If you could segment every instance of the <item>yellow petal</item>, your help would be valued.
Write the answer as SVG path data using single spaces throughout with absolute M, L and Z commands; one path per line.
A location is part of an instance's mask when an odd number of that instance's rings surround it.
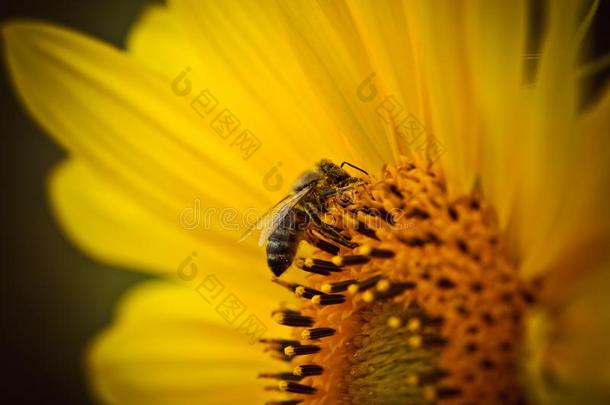
M 166 222 L 147 210 L 142 201 L 123 192 L 103 177 L 97 176 L 95 172 L 81 161 L 70 160 L 60 165 L 53 173 L 49 182 L 51 202 L 54 212 L 72 241 L 90 255 L 105 262 L 137 269 L 157 271 L 186 280 L 194 289 L 200 283 L 206 274 L 215 273 L 228 288 L 237 289 L 253 300 L 259 300 L 261 289 L 268 286 L 269 274 L 262 251 L 234 241 L 227 242 L 209 230 L 203 239 L 183 227 Z M 266 294 L 265 298 L 274 299 L 274 292 L 281 292 L 274 289 L 271 294 Z M 206 218 L 200 217 L 202 227 Z
M 171 82 L 184 69 L 189 69 L 188 78 L 196 89 L 209 91 L 209 97 L 234 112 L 236 116 L 264 141 L 266 149 L 272 151 L 291 149 L 290 153 L 271 153 L 267 161 L 280 165 L 283 177 L 289 182 L 323 156 L 336 161 L 350 161 L 374 168 L 367 160 L 367 150 L 356 156 L 348 133 L 342 133 L 333 115 L 320 106 L 320 95 L 314 92 L 291 49 L 283 37 L 268 38 L 272 33 L 258 31 L 275 27 L 276 23 L 265 21 L 275 18 L 272 8 L 261 9 L 259 3 L 253 7 L 260 13 L 260 23 L 252 25 L 244 7 L 221 3 L 206 2 L 194 4 L 177 4 L 170 7 L 154 6 L 147 8 L 130 32 L 127 44 L 129 54 L 144 63 Z M 244 22 L 234 27 L 226 23 L 242 17 Z M 240 40 L 231 40 L 236 35 L 240 35 Z M 203 15 L 201 22 L 196 18 Z
M 245 160 L 240 150 L 214 132 L 210 124 L 194 110 L 188 99 L 173 92 L 171 80 L 165 80 L 138 61 L 109 46 L 77 33 L 45 23 L 11 22 L 3 26 L 9 67 L 16 87 L 28 108 L 44 127 L 73 154 L 85 162 L 91 173 L 83 174 L 86 183 L 93 176 L 113 189 L 114 199 L 103 207 L 110 217 L 123 209 L 119 204 L 127 204 L 126 212 L 142 210 L 142 216 L 159 223 L 157 228 L 168 234 L 185 231 L 181 216 L 199 204 L 199 216 L 211 215 L 211 221 L 188 230 L 204 248 L 213 266 L 220 261 L 244 264 L 241 253 L 250 254 L 256 252 L 253 239 L 241 245 L 235 244 L 253 217 L 260 216 L 288 188 L 286 179 L 291 179 L 304 168 L 288 149 L 282 149 L 282 142 L 266 143 L 251 158 Z M 186 254 L 181 252 L 162 253 L 163 258 L 156 263 L 157 254 L 146 260 L 141 254 L 142 248 L 131 253 L 121 252 L 117 243 L 93 247 L 107 240 L 104 234 L 94 235 L 104 227 L 100 217 L 95 227 L 88 229 L 70 211 L 78 212 L 77 203 L 83 197 L 74 195 L 61 201 L 67 208 L 62 211 L 73 235 L 81 235 L 82 244 L 105 259 L 130 265 L 147 265 L 167 269 L 170 257 Z M 149 236 L 158 243 L 162 239 L 140 227 L 142 247 L 147 245 Z M 275 156 L 285 161 L 279 173 L 273 173 Z M 130 223 L 122 212 L 113 222 Z M 80 192 L 66 183 L 69 192 Z M 270 177 L 273 188 L 264 182 Z
M 258 315 L 249 307 L 231 324 L 216 312 L 217 302 L 207 303 L 197 292 L 167 283 L 149 282 L 134 289 L 120 304 L 115 322 L 96 339 L 88 352 L 87 363 L 92 388 L 106 402 L 112 404 L 192 404 L 199 403 L 214 404 L 256 402 L 263 403 L 270 395 L 263 390 L 265 382 L 257 378 L 258 372 L 272 370 L 276 365 L 253 342 L 259 337 L 272 333 L 274 326 L 263 323 L 255 327 L 249 323 L 242 329 L 241 324 L 252 314 Z M 224 299 L 224 294 L 217 299 Z
M 11 22 L 2 27 L 6 42 L 8 64 L 17 90 L 28 108 L 44 127 L 71 152 L 77 155 L 122 190 L 143 200 L 143 204 L 167 221 L 174 222 L 181 211 L 192 205 L 195 198 L 201 199 L 204 207 L 220 209 L 230 207 L 242 213 L 247 208 L 255 208 L 261 211 L 278 198 L 263 183 L 264 177 L 273 165 L 270 156 L 287 156 L 286 149 L 271 149 L 269 144 L 262 147 L 248 160 L 238 146 L 218 135 L 207 121 L 194 110 L 188 99 L 173 92 L 171 82 L 158 77 L 143 65 L 119 51 L 88 37 L 44 23 Z M 211 229 L 236 240 L 244 229 L 233 230 L 213 224 Z M 292 167 L 292 175 L 303 169 Z M 286 162 L 284 168 L 287 173 L 291 163 Z
M 170 3 L 170 12 L 176 12 L 188 36 L 200 54 L 201 66 L 196 69 L 201 70 L 210 83 L 222 83 L 218 99 L 234 100 L 244 106 L 238 112 L 255 125 L 260 121 L 265 122 L 266 130 L 279 134 L 273 138 L 277 142 L 297 142 L 306 153 L 316 157 L 324 156 L 338 160 L 350 160 L 359 165 L 376 169 L 393 157 L 383 123 L 376 114 L 375 109 L 356 98 L 357 87 L 371 72 L 365 53 L 353 48 L 355 37 L 349 34 L 349 19 L 336 19 L 342 17 L 340 6 L 326 5 L 321 6 L 310 2 L 293 2 L 281 4 L 265 3 L 198 2 L 181 0 Z
M 471 49 L 470 55 L 474 89 L 477 99 L 477 107 L 480 118 L 481 163 L 480 168 L 481 183 L 486 197 L 496 208 L 502 227 L 506 226 L 515 202 L 515 184 L 519 177 L 528 174 L 516 172 L 520 166 L 519 150 L 524 137 L 523 124 L 523 104 L 529 90 L 523 86 L 523 60 L 526 50 L 527 18 L 526 5 L 523 1 L 500 2 L 476 1 L 466 19 L 467 36 Z
M 536 275 L 537 270 L 549 268 L 571 278 L 583 277 L 595 270 L 610 257 L 607 246 L 610 246 L 610 213 L 607 208 L 610 204 L 610 164 L 607 157 L 610 152 L 610 138 L 606 135 L 610 130 L 610 87 L 606 87 L 600 100 L 581 115 L 574 127 L 580 143 L 573 151 L 577 162 L 569 173 L 574 179 L 560 204 L 561 216 L 550 235 L 544 235 L 548 248 L 541 252 L 531 252 L 529 267 L 524 270 Z
M 165 5 L 154 4 L 146 7 L 132 24 L 126 40 L 126 50 L 129 55 L 140 61 L 167 79 L 172 79 L 188 65 L 191 66 L 198 58 L 196 47 L 189 39 L 175 13 L 171 13 Z M 203 73 L 195 69 L 192 73 L 200 80 L 204 78 Z
M 443 165 L 451 194 L 467 192 L 473 188 L 480 166 L 479 143 L 481 131 L 481 124 L 477 112 L 477 99 L 475 81 L 471 71 L 471 53 L 476 51 L 470 47 L 466 33 L 469 4 L 459 2 L 444 3 L 439 2 L 414 2 L 408 6 L 408 14 L 413 39 L 419 43 L 417 58 L 420 64 L 428 101 L 426 120 L 427 128 L 445 145 L 446 153 L 443 157 Z
M 202 187 L 201 176 L 213 174 L 225 180 L 253 179 L 252 166 L 228 151 L 226 143 L 209 128 L 172 90 L 171 85 L 148 73 L 142 65 L 134 62 L 119 51 L 86 36 L 44 23 L 11 22 L 3 26 L 3 32 L 6 39 L 9 67 L 18 91 L 33 114 L 49 132 L 67 147 L 109 170 L 121 164 L 124 172 L 134 172 L 138 165 L 147 165 L 147 177 L 155 169 L 161 172 L 156 180 L 161 183 L 161 173 L 175 182 L 168 190 L 181 191 L 181 186 L 192 192 Z M 243 190 L 255 197 L 258 190 L 253 185 Z M 130 162 L 116 162 L 121 157 Z
M 514 126 L 512 122 L 506 122 L 517 103 L 515 99 L 521 85 L 521 64 L 524 42 L 525 11 L 522 2 L 491 3 L 487 2 L 452 3 L 428 1 L 388 2 L 355 1 L 348 3 L 376 71 L 385 87 L 384 91 L 404 109 L 403 114 L 397 114 L 399 121 L 411 114 L 424 125 L 421 134 L 406 126 L 396 131 L 397 142 L 401 153 L 405 153 L 403 146 L 418 150 L 429 142 L 441 151 L 441 160 L 451 194 L 471 192 L 479 176 L 484 177 L 486 192 L 494 201 L 499 203 L 505 223 L 511 195 L 507 190 L 511 190 L 510 184 L 504 184 L 508 163 L 512 157 L 510 150 Z M 486 147 L 485 154 L 480 151 L 480 147 Z
M 389 120 L 391 144 L 399 154 L 415 160 L 428 159 L 436 161 L 444 155 L 446 147 L 435 135 L 430 116 L 429 92 L 423 68 L 422 52 L 424 48 L 430 45 L 421 33 L 420 18 L 414 17 L 416 5 L 412 2 L 373 2 L 364 0 L 347 3 L 353 18 L 353 24 L 360 34 L 363 47 L 369 57 L 373 72 L 358 90 L 358 97 L 376 111 L 382 120 Z M 431 155 L 427 152 L 435 150 L 436 154 Z M 371 92 L 377 93 L 375 97 Z M 442 163 L 447 159 L 443 158 Z
M 600 118 L 609 111 L 608 93 L 602 93 L 601 102 L 589 112 L 578 112 L 578 93 L 579 87 L 576 62 L 580 44 L 574 34 L 575 16 L 580 14 L 577 3 L 549 3 L 548 28 L 542 48 L 536 83 L 529 98 L 523 100 L 526 125 L 523 129 L 525 136 L 520 143 L 518 169 L 521 173 L 512 232 L 513 240 L 519 251 L 523 273 L 529 276 L 563 265 L 569 255 L 581 248 L 581 255 L 597 255 L 599 249 L 590 249 L 591 245 L 608 239 L 610 229 L 607 210 L 608 202 L 608 175 L 610 168 L 607 159 L 610 149 L 606 135 L 610 129 L 609 120 Z M 587 271 L 585 267 L 577 271 Z

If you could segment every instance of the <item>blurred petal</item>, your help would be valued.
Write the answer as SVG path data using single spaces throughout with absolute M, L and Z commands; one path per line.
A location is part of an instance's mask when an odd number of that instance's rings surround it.
M 524 357 L 524 380 L 537 403 L 548 404 L 602 404 L 610 402 L 610 347 L 607 340 L 610 335 L 610 263 L 607 262 L 598 272 L 571 285 L 563 283 L 562 294 L 555 294 L 548 298 L 552 300 L 547 307 L 531 314 L 527 322 L 526 357 Z
M 259 215 L 276 199 L 263 182 L 270 163 L 256 155 L 252 160 L 244 160 L 238 150 L 233 149 L 179 96 L 173 92 L 171 82 L 162 80 L 142 65 L 119 51 L 88 37 L 45 23 L 11 22 L 3 26 L 8 64 L 19 94 L 35 117 L 62 145 L 85 162 L 95 178 L 113 188 L 115 196 L 113 204 L 121 203 L 132 204 L 128 210 L 141 209 L 143 217 L 155 217 L 165 231 L 173 227 L 173 232 L 184 232 L 184 226 L 178 219 L 199 200 L 202 215 L 213 212 L 214 219 L 205 225 L 188 230 L 204 246 L 208 247 L 206 255 L 225 255 L 229 261 L 238 258 L 233 252 L 246 224 L 243 219 L 250 209 Z M 255 248 L 252 240 L 239 246 L 242 251 L 253 253 Z M 106 206 L 107 218 L 122 210 L 117 206 Z M 89 248 L 105 236 L 91 235 Z M 283 157 L 281 145 L 276 145 L 273 153 Z M 98 246 L 98 251 L 106 249 L 105 254 L 121 252 Z M 79 232 L 83 235 L 95 231 L 83 227 Z M 79 225 L 79 221 L 72 221 L 72 234 Z M 119 257 L 134 257 L 135 253 L 122 253 Z M 124 217 L 114 219 L 115 224 L 124 221 Z M 286 161 L 283 170 L 289 169 L 291 163 Z M 154 268 L 166 265 L 165 259 Z M 293 174 L 302 168 L 292 167 Z M 149 235 L 143 228 L 141 237 Z
M 164 221 L 147 211 L 140 200 L 124 193 L 104 178 L 99 176 L 82 161 L 68 160 L 59 166 L 52 174 L 49 185 L 52 206 L 57 217 L 72 241 L 93 257 L 109 263 L 165 273 L 195 282 L 206 272 L 221 274 L 228 287 L 239 289 L 244 294 L 263 301 L 274 298 L 274 294 L 267 294 L 259 299 L 261 289 L 268 286 L 268 272 L 263 255 L 258 251 L 241 245 L 234 241 L 227 242 L 211 234 L 204 241 L 186 229 Z M 196 267 L 193 271 L 185 261 L 191 256 Z
M 159 282 L 149 282 L 134 289 L 121 301 L 114 324 L 97 338 L 88 352 L 87 362 L 92 387 L 105 402 L 112 404 L 188 404 L 262 403 L 269 394 L 263 390 L 264 382 L 256 378 L 259 372 L 273 369 L 276 364 L 253 343 L 245 330 L 239 326 L 253 311 L 248 307 L 243 315 L 230 325 L 215 310 L 216 302 L 208 303 L 195 291 L 175 285 Z M 261 329 L 265 336 L 273 331 Z
M 606 89 L 598 103 L 585 112 L 578 113 L 578 88 L 576 58 L 579 42 L 574 34 L 575 16 L 579 14 L 578 3 L 549 3 L 549 28 L 546 34 L 537 75 L 538 79 L 532 91 L 531 101 L 528 107 L 529 124 L 525 131 L 526 136 L 521 143 L 522 171 L 513 231 L 513 241 L 519 248 L 523 274 L 530 276 L 563 266 L 563 262 L 580 249 L 582 255 L 596 254 L 602 251 L 589 248 L 610 241 L 610 215 L 607 208 L 610 201 L 610 166 L 607 157 L 610 152 L 610 143 L 607 135 L 610 131 L 610 93 Z M 581 265 L 571 271 L 587 271 Z
M 182 193 L 188 193 L 191 199 L 196 192 L 206 195 L 200 176 L 209 175 L 208 186 L 224 184 L 231 197 L 247 196 L 255 201 L 262 198 L 260 191 L 250 184 L 257 180 L 256 172 L 237 155 L 229 153 L 226 143 L 201 121 L 198 115 L 188 108 L 172 90 L 171 85 L 147 73 L 143 65 L 134 62 L 116 49 L 80 34 L 45 23 L 12 22 L 4 26 L 9 66 L 19 93 L 32 113 L 51 134 L 70 150 L 121 178 L 135 177 L 130 185 L 144 187 L 167 197 L 168 191 L 173 192 L 175 200 Z

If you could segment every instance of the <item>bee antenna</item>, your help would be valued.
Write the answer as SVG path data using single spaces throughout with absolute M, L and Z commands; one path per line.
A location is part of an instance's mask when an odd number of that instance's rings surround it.
M 341 163 L 340 167 L 343 168 L 344 165 L 347 165 L 363 173 L 368 176 L 369 174 L 368 172 L 356 166 L 355 165 L 345 161 Z

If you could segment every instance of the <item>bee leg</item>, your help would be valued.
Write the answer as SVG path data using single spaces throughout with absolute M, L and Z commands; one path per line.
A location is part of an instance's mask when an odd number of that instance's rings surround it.
M 307 242 L 321 250 L 322 250 L 332 255 L 336 255 L 339 254 L 340 248 L 336 245 L 329 242 L 319 237 L 314 233 L 313 229 L 308 229 L 305 235 Z
M 345 192 L 353 189 L 365 183 L 360 180 L 356 179 L 354 183 L 343 187 L 335 188 L 330 188 L 326 190 L 321 192 L 319 196 L 319 200 L 320 206 L 326 206 L 326 199 L 331 196 L 337 194 Z M 340 197 L 338 200 L 339 205 L 345 208 L 353 202 L 353 196 L 349 195 L 345 198 Z M 372 199 L 374 200 L 374 198 L 370 192 L 368 192 Z
M 328 197 L 350 189 L 353 187 L 349 186 L 339 189 L 330 189 L 320 194 L 320 201 L 326 205 L 326 199 Z M 344 208 L 349 206 L 353 201 L 353 196 L 347 194 L 347 199 L 344 194 L 335 199 L 339 205 Z
M 366 183 L 361 180 L 357 179 L 355 179 L 355 181 L 351 184 L 341 187 L 333 188 L 329 188 L 321 193 L 320 194 L 320 199 L 325 198 L 335 194 L 350 190 L 355 188 L 358 186 L 363 185 Z
M 335 228 L 331 225 L 324 223 L 318 215 L 318 210 L 313 203 L 307 203 L 304 208 L 305 211 L 313 223 L 319 233 L 323 236 L 341 245 L 345 246 L 349 248 L 353 248 L 358 246 L 356 243 L 352 242 Z

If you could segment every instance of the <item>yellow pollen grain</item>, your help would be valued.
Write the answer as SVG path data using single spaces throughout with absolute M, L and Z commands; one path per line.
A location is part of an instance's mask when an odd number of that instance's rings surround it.
M 332 286 L 328 283 L 326 283 L 322 285 L 320 289 L 321 289 L 321 291 L 328 294 L 329 293 L 332 291 Z
M 314 262 L 312 258 L 306 258 L 304 262 L 305 266 L 308 267 L 312 267 L 314 264 Z
M 361 246 L 355 250 L 355 253 L 358 254 L 366 256 L 370 255 L 372 251 L 372 249 L 371 247 L 367 245 L 362 245 L 364 246 Z
M 419 383 L 419 379 L 417 374 L 409 374 L 406 379 L 406 383 L 413 386 L 418 384 Z
M 297 376 L 301 376 L 302 374 L 302 368 L 300 366 L 296 366 L 293 371 L 293 374 Z
M 354 283 L 349 286 L 347 290 L 350 294 L 355 295 L 359 290 L 359 285 Z
M 409 346 L 410 346 L 413 348 L 418 348 L 421 346 L 422 342 L 422 337 L 419 335 L 415 335 L 410 337 L 409 336 L 408 342 Z
M 365 291 L 362 296 L 362 298 L 366 303 L 370 303 L 374 301 L 375 300 L 375 296 L 373 292 L 369 291 Z
M 314 304 L 319 304 L 321 300 L 321 296 L 320 295 L 316 295 L 312 297 L 310 301 Z
M 421 322 L 420 320 L 416 318 L 413 318 L 409 320 L 407 324 L 407 329 L 412 332 L 415 332 L 419 330 L 421 326 Z
M 334 256 L 331 260 L 333 264 L 337 266 L 341 266 L 343 263 L 343 258 L 340 256 Z
M 293 346 L 288 346 L 284 348 L 284 354 L 288 356 L 293 356 L 295 352 Z
M 390 288 L 391 284 L 388 280 L 382 279 L 377 283 L 376 288 L 379 292 L 384 292 L 388 290 Z
M 387 321 L 387 324 L 390 328 L 395 329 L 399 328 L 400 327 L 402 322 L 401 322 L 400 318 L 399 318 L 395 316 L 390 316 Z
M 310 338 L 310 333 L 308 329 L 306 329 L 302 331 L 301 336 L 302 338 L 307 340 L 308 339 Z
M 278 388 L 282 391 L 286 391 L 288 387 L 288 383 L 286 381 L 282 381 L 278 383 Z
M 297 297 L 301 297 L 305 291 L 305 288 L 302 286 L 300 286 L 295 289 L 295 294 Z

